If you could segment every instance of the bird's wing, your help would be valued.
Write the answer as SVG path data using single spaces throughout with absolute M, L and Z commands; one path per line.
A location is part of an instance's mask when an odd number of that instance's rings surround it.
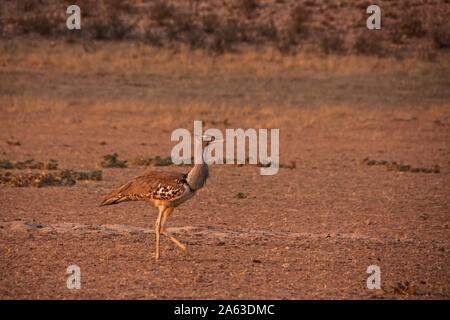
M 150 172 L 135 178 L 134 179 L 108 194 L 103 201 L 101 205 L 108 205 L 131 200 L 145 200 L 149 199 L 162 200 L 172 200 L 179 197 L 189 188 L 186 180 L 186 175 L 181 173 L 165 172 Z

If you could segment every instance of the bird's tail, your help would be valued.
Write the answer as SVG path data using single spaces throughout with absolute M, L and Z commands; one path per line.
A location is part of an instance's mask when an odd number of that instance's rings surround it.
M 100 205 L 101 206 L 117 204 L 121 202 L 131 200 L 126 197 L 111 197 L 107 196 L 102 202 Z
M 101 206 L 117 204 L 121 202 L 127 201 L 131 200 L 123 191 L 127 189 L 129 187 L 129 183 L 109 193 L 104 199 L 100 205 Z

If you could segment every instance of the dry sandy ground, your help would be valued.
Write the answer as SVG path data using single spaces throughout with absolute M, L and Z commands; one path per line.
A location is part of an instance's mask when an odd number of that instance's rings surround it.
M 22 71 L 23 65 L 2 65 L 2 103 L 7 104 L 5 95 L 12 95 L 13 105 L 3 106 L 0 122 L 0 157 L 15 161 L 33 158 L 40 161 L 58 159 L 60 169 L 96 170 L 103 155 L 117 151 L 120 159 L 132 160 L 137 156 L 168 156 L 174 144 L 170 140 L 171 131 L 180 127 L 192 130 L 193 119 L 220 120 L 227 118 L 227 122 L 209 126 L 220 128 L 280 127 L 281 162 L 297 161 L 296 169 L 282 168 L 275 176 L 261 176 L 257 167 L 212 165 L 209 183 L 195 197 L 174 211 L 167 225 L 188 248 L 186 255 L 166 238 L 162 239 L 162 259 L 154 261 L 155 241 L 153 226 L 158 211 L 147 203 L 131 202 L 109 207 L 97 207 L 106 193 L 148 169 L 133 165 L 123 169 L 103 169 L 103 181 L 80 181 L 73 187 L 15 188 L 0 184 L 0 299 L 114 299 L 316 299 L 367 298 L 446 299 L 450 297 L 449 247 L 450 167 L 450 118 L 448 106 L 437 107 L 389 108 L 389 100 L 379 107 L 335 106 L 317 109 L 265 107 L 254 112 L 241 107 L 217 108 L 201 107 L 173 108 L 153 107 L 152 100 L 148 100 L 148 109 L 89 109 L 80 113 L 75 94 L 66 109 L 38 108 L 34 111 L 20 109 L 18 105 L 23 97 L 40 99 L 68 91 L 68 83 L 86 82 L 77 92 L 88 100 L 96 97 L 93 92 L 120 92 L 131 100 L 130 87 L 104 80 L 110 75 L 66 75 L 63 82 L 53 82 L 55 71 L 45 73 L 37 67 Z M 360 161 L 367 157 L 377 160 L 397 161 L 417 167 L 440 166 L 440 173 L 420 173 L 389 171 L 383 166 L 363 166 Z M 377 264 L 381 269 L 382 290 L 368 290 L 366 268 Z M 81 290 L 68 290 L 66 267 L 76 264 L 81 268 Z M 175 83 L 186 84 L 181 77 L 170 87 L 176 95 L 195 95 L 198 83 L 179 89 Z M 392 293 L 398 282 L 408 282 L 417 289 L 403 295 Z M 151 92 L 163 90 L 153 76 L 147 75 L 155 83 L 141 85 Z M 447 100 L 448 92 L 441 90 L 434 93 L 435 99 Z M 186 171 L 188 167 L 147 168 Z M 6 144 L 8 140 L 21 141 L 21 146 Z M 239 191 L 249 196 L 244 200 L 236 196 Z M 404 82 L 398 91 L 412 88 Z M 224 97 L 221 106 L 230 102 Z
M 154 262 L 155 244 L 153 230 L 156 210 L 146 203 L 126 203 L 112 207 L 97 207 L 108 190 L 143 172 L 143 168 L 105 169 L 102 182 L 78 182 L 74 187 L 13 188 L 1 185 L 1 298 L 156 298 L 160 299 L 179 298 L 248 298 L 276 299 L 393 297 L 386 293 L 374 293 L 366 288 L 366 268 L 373 264 L 381 266 L 383 287 L 406 281 L 417 286 L 417 292 L 425 295 L 412 295 L 407 298 L 449 298 L 448 242 L 449 178 L 448 124 L 438 124 L 429 118 L 405 121 L 386 120 L 377 122 L 378 129 L 354 128 L 331 132 L 325 129 L 310 128 L 289 133 L 281 128 L 282 156 L 299 163 L 296 169 L 281 169 L 276 176 L 260 176 L 256 167 L 213 166 L 207 187 L 194 198 L 175 211 L 168 224 L 188 246 L 189 254 L 184 254 L 164 237 L 161 262 Z M 156 154 L 166 148 L 157 142 L 159 135 L 169 142 L 163 128 L 137 129 L 125 126 L 120 129 L 83 127 L 82 123 L 44 128 L 37 116 L 8 127 L 8 133 L 22 141 L 22 146 L 1 145 L 1 150 L 11 158 L 22 159 L 32 155 L 36 158 L 51 157 L 65 160 L 59 165 L 63 168 L 96 168 L 104 148 L 127 149 L 130 160 L 139 147 L 129 146 L 135 141 L 147 141 L 146 152 Z M 366 157 L 402 161 L 419 166 L 441 165 L 441 173 L 434 174 L 387 171 L 384 167 L 360 165 L 360 160 Z M 82 290 L 72 292 L 66 288 L 66 268 L 74 263 L 82 269 Z M 110 145 L 99 147 L 94 143 L 105 138 Z M 237 199 L 238 191 L 249 195 L 247 199 Z M 126 132 L 133 133 L 131 139 L 120 139 Z M 383 137 L 372 140 L 375 131 Z M 74 138 L 76 131 L 84 137 Z M 163 170 L 188 169 L 171 167 Z M 2 141 L 7 138 L 2 131 Z

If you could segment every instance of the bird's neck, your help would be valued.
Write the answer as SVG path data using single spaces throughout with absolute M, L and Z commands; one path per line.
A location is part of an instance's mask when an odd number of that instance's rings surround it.
M 206 181 L 209 176 L 209 171 L 208 166 L 205 162 L 201 164 L 195 164 L 188 174 L 187 177 L 186 181 L 187 181 L 191 189 L 195 191 L 201 188 L 205 185 Z

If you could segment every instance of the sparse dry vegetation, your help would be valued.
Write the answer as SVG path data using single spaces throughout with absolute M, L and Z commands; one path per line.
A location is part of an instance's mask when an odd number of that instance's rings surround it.
M 238 0 L 228 2 L 214 1 L 200 3 L 196 1 L 136 1 L 132 0 L 120 1 L 81 1 L 83 20 L 82 30 L 68 31 L 65 27 L 66 13 L 60 8 L 67 4 L 63 1 L 44 1 L 31 0 L 15 4 L 8 2 L 2 3 L 0 13 L 3 20 L 2 33 L 6 37 L 23 34 L 36 34 L 49 38 L 62 38 L 69 42 L 95 40 L 135 40 L 144 41 L 156 47 L 186 45 L 193 50 L 202 49 L 214 55 L 234 50 L 243 45 L 265 44 L 274 48 L 285 54 L 290 54 L 300 48 L 307 48 L 312 51 L 333 52 L 347 52 L 352 51 L 348 44 L 361 42 L 362 33 L 371 33 L 364 27 L 367 16 L 365 3 L 354 4 L 342 2 L 339 6 L 333 2 L 293 1 L 272 2 L 274 1 Z M 399 50 L 416 49 L 418 44 L 427 48 L 446 49 L 448 44 L 447 19 L 450 10 L 448 2 L 441 0 L 434 4 L 419 1 L 412 9 L 403 2 L 398 6 L 390 1 L 382 1 L 378 3 L 383 9 L 383 28 L 386 34 L 378 45 L 387 53 L 392 54 Z M 329 45 L 316 39 L 333 39 Z M 444 22 L 438 27 L 436 21 Z M 347 10 L 344 16 L 341 10 Z M 349 19 L 353 19 L 353 23 L 349 23 Z M 320 37 L 321 32 L 326 34 Z
M 149 14 L 150 18 L 156 22 L 159 25 L 163 26 L 168 23 L 169 20 L 174 17 L 175 8 L 174 6 L 167 3 L 167 1 L 159 0 L 157 0 L 152 3 L 150 7 Z
M 440 166 L 436 164 L 434 165 L 430 168 L 420 168 L 414 167 L 408 164 L 398 163 L 395 161 L 390 162 L 385 160 L 378 161 L 376 160 L 372 160 L 368 158 L 365 158 L 361 163 L 368 166 L 376 166 L 378 165 L 385 166 L 388 171 L 410 172 L 415 173 L 420 173 L 418 172 L 427 173 L 440 173 Z
M 127 167 L 126 160 L 119 160 L 118 158 L 118 154 L 116 153 L 112 154 L 110 154 L 103 156 L 103 160 L 100 163 L 101 166 L 105 168 L 125 168 Z
M 156 157 L 151 157 L 147 158 L 143 157 L 138 157 L 133 160 L 133 164 L 135 165 L 142 166 L 149 166 L 153 167 L 156 166 L 168 166 L 173 164 L 171 157 L 166 157 L 154 156 Z
M 380 35 L 375 33 L 368 33 L 362 32 L 356 39 L 354 45 L 354 49 L 357 54 L 368 55 L 375 55 L 379 56 L 386 50 L 382 45 L 382 40 Z
M 322 37 L 321 42 L 321 47 L 322 51 L 326 54 L 340 54 L 344 53 L 344 42 L 342 38 L 339 34 L 330 34 L 332 35 L 327 35 Z
M 49 159 L 51 160 L 46 164 L 42 162 L 37 162 L 33 159 L 30 159 L 23 161 L 12 162 L 8 160 L 4 159 L 0 161 L 0 168 L 7 169 L 39 169 L 56 170 L 58 167 L 58 161 L 53 159 Z
M 437 17 L 432 26 L 431 33 L 432 38 L 434 46 L 437 49 L 449 49 L 450 47 L 450 23 L 449 23 L 447 18 L 445 17 Z
M 48 172 L 34 173 L 30 172 L 26 173 L 15 174 L 10 172 L 0 173 L 0 185 L 6 185 L 14 187 L 25 187 L 32 186 L 40 188 L 46 186 L 74 186 L 78 180 L 83 180 L 102 181 L 102 172 L 98 170 L 86 173 L 84 172 L 78 172 L 71 170 L 64 170 L 57 173 L 46 173 Z
M 421 20 L 417 11 L 407 11 L 403 13 L 401 22 L 400 23 L 400 30 L 401 34 L 406 36 L 407 37 L 421 37 L 425 35 L 425 31 L 423 27 L 423 21 Z
M 259 6 L 260 5 L 259 0 L 237 0 L 236 3 L 237 8 L 242 11 L 246 18 L 251 19 L 255 13 L 256 10 Z
M 289 18 L 287 22 L 287 29 L 292 38 L 299 36 L 304 37 L 307 35 L 307 29 L 305 25 L 310 16 L 310 12 L 302 5 L 297 5 L 290 11 Z

